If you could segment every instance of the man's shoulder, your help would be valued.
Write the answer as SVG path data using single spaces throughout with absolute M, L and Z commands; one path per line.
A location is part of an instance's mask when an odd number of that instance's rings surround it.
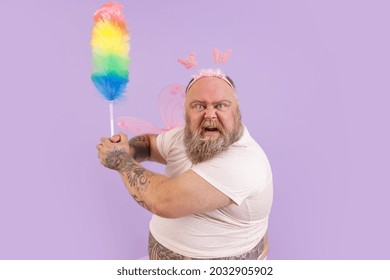
M 184 131 L 184 127 L 178 127 L 169 130 L 165 132 L 158 135 L 156 140 L 159 151 L 167 157 L 169 153 L 171 153 L 173 150 L 178 151 L 182 150 L 183 148 Z
M 183 139 L 184 135 L 184 128 L 182 127 L 177 127 L 172 129 L 171 129 L 164 132 L 158 135 L 157 137 L 166 141 L 175 141 Z
M 234 152 L 243 153 L 241 152 L 252 154 L 253 152 L 255 156 L 257 151 L 258 152 L 262 153 L 262 149 L 255 139 L 251 136 L 247 128 L 244 125 L 242 135 L 240 139 L 234 143 L 233 143 L 229 149 L 230 151 Z

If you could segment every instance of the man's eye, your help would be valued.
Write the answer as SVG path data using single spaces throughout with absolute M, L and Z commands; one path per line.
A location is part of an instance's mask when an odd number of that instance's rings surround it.
M 228 108 L 227 104 L 222 103 L 220 104 L 219 104 L 215 107 L 219 110 L 226 110 L 227 106 Z
M 197 104 L 193 107 L 197 110 L 200 111 L 204 109 L 204 106 L 200 104 Z

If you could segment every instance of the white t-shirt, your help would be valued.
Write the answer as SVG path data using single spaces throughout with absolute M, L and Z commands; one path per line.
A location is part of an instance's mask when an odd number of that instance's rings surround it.
M 213 258 L 233 256 L 242 254 L 252 249 L 261 239 L 267 231 L 269 215 L 272 203 L 273 193 L 272 172 L 267 157 L 261 148 L 249 134 L 246 128 L 240 140 L 230 146 L 228 150 L 207 161 L 194 165 L 187 157 L 183 140 L 184 136 L 184 128 L 177 128 L 157 136 L 157 147 L 163 158 L 167 161 L 166 172 L 168 176 L 173 177 L 191 169 L 216 188 L 233 200 L 234 204 L 211 211 L 173 219 L 168 219 L 153 215 L 150 224 L 150 231 L 157 241 L 168 249 L 185 256 L 196 258 Z

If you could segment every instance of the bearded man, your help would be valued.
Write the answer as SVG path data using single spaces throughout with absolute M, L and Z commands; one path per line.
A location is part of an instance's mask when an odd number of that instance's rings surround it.
M 265 259 L 268 251 L 267 238 L 268 220 L 272 204 L 273 194 L 272 172 L 267 157 L 261 148 L 250 135 L 247 129 L 242 123 L 234 82 L 219 70 L 209 69 L 202 71 L 192 79 L 187 87 L 185 104 L 186 122 L 185 128 L 176 128 L 158 135 L 143 135 L 132 138 L 129 142 L 126 134 L 120 133 L 110 138 L 101 138 L 101 143 L 97 146 L 100 161 L 104 166 L 118 171 L 121 176 L 128 191 L 141 206 L 154 214 L 150 222 L 149 259 Z M 145 160 L 153 161 L 166 165 L 166 175 L 157 174 L 142 167 L 139 163 Z

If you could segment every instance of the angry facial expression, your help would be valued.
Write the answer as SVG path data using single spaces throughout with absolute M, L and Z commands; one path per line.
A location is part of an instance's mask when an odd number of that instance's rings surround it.
M 241 116 L 239 110 L 238 102 L 235 91 L 229 84 L 222 79 L 215 77 L 203 77 L 194 83 L 187 93 L 185 107 L 186 105 L 186 117 L 185 142 L 188 156 L 193 163 L 198 163 L 213 157 L 218 154 L 228 149 L 228 147 L 239 139 L 242 134 Z

